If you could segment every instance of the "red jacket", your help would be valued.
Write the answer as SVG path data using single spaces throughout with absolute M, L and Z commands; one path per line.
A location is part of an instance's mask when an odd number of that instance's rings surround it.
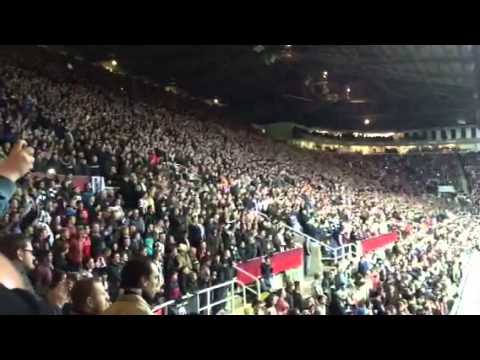
M 78 265 L 81 265 L 83 260 L 83 252 L 81 239 L 77 238 L 78 237 L 74 237 L 70 239 L 69 244 L 69 250 L 67 254 L 67 259 L 72 262 Z
M 83 258 L 89 258 L 92 256 L 91 249 L 92 243 L 91 245 L 91 240 L 89 236 L 84 236 L 81 238 L 82 250 Z
M 150 154 L 149 157 L 149 163 L 151 166 L 155 166 L 159 164 L 161 159 L 160 157 L 155 154 Z

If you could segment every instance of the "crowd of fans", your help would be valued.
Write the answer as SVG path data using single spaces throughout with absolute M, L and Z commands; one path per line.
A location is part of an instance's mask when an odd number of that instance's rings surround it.
M 301 151 L 269 140 L 246 129 L 234 130 L 211 121 L 200 121 L 194 113 L 176 112 L 165 108 L 132 101 L 127 95 L 96 87 L 67 71 L 64 64 L 51 64 L 52 77 L 44 76 L 45 69 L 19 68 L 8 58 L 2 58 L 0 66 L 0 123 L 2 127 L 2 157 L 6 158 L 17 138 L 25 139 L 35 150 L 34 172 L 21 180 L 0 225 L 6 234 L 1 250 L 16 264 L 28 289 L 64 313 L 123 313 L 129 296 L 137 296 L 140 288 L 145 303 L 136 303 L 135 313 L 148 313 L 152 305 L 181 298 L 198 290 L 229 281 L 236 276 L 235 263 L 296 247 L 293 234 L 280 224 L 287 223 L 292 227 L 334 247 L 393 231 L 401 232 L 403 241 L 381 255 L 361 258 L 359 264 L 347 261 L 315 277 L 311 297 L 304 299 L 299 283 L 290 284 L 278 293 L 272 293 L 265 303 L 256 300 L 254 307 L 255 314 L 446 314 L 455 294 L 461 274 L 459 255 L 478 227 L 476 218 L 452 212 L 448 223 L 439 220 L 452 205 L 427 195 L 428 180 L 432 177 L 451 182 L 455 176 L 449 169 L 449 158 L 417 157 L 342 155 Z M 75 182 L 75 176 L 104 177 L 106 187 L 95 188 Z M 267 214 L 270 220 L 257 215 L 257 211 Z M 226 294 L 215 292 L 217 298 Z

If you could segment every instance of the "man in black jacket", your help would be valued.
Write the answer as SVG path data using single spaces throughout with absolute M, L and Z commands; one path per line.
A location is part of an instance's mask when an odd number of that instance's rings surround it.
M 30 291 L 25 289 L 25 284 L 24 280 L 20 274 L 8 259 L 0 253 L 0 315 L 52 315 L 59 314 L 52 307 Z
M 257 256 L 258 251 L 257 250 L 257 245 L 254 237 L 250 237 L 246 246 L 245 253 L 246 259 L 248 260 L 256 258 Z
M 201 229 L 198 225 L 198 219 L 195 217 L 192 221 L 188 228 L 189 232 L 189 237 L 190 244 L 191 246 L 196 248 L 200 247 L 200 243 L 202 242 L 202 233 Z
M 92 156 L 92 159 L 89 165 L 89 172 L 91 176 L 100 176 L 102 175 L 101 172 L 100 164 L 98 163 L 98 159 L 96 155 Z
M 36 295 L 35 291 L 28 276 L 30 272 L 34 270 L 35 266 L 34 263 L 35 257 L 33 253 L 34 250 L 30 239 L 21 234 L 6 234 L 0 237 L 0 252 L 10 260 L 21 276 L 23 280 L 23 284 L 22 288 Z
M 270 257 L 266 256 L 262 262 L 261 267 L 261 271 L 262 277 L 261 279 L 262 291 L 269 291 L 272 287 L 271 280 L 272 282 L 273 274 L 273 269 L 271 265 L 271 262 Z
M 112 257 L 112 263 L 107 267 L 108 281 L 110 285 L 108 291 L 109 289 L 109 294 L 112 301 L 116 300 L 119 294 L 121 277 L 121 273 L 124 266 L 121 264 L 120 253 L 115 253 Z

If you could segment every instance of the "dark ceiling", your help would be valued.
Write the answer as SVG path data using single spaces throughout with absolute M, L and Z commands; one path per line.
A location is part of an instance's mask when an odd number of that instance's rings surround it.
M 363 119 L 370 118 L 372 128 L 412 128 L 456 123 L 460 120 L 474 123 L 477 106 L 475 96 L 478 90 L 477 45 L 310 45 L 293 46 L 221 45 L 157 45 L 135 46 L 102 45 L 98 46 L 68 46 L 67 50 L 81 55 L 89 61 L 116 59 L 121 67 L 130 74 L 145 77 L 164 85 L 173 81 L 192 96 L 207 98 L 217 97 L 227 104 L 226 111 L 241 115 L 253 122 L 295 121 L 312 126 L 347 128 L 363 128 Z

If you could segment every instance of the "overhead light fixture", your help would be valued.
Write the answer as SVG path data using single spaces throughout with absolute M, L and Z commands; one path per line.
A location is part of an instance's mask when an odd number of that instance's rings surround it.
M 367 103 L 367 100 L 365 99 L 353 99 L 355 100 L 351 100 L 350 103 L 355 104 Z
M 117 66 L 118 64 L 116 60 L 112 60 L 111 62 L 112 66 Z
M 214 98 L 213 101 L 213 103 L 218 105 L 219 103 L 219 102 L 218 98 Z

